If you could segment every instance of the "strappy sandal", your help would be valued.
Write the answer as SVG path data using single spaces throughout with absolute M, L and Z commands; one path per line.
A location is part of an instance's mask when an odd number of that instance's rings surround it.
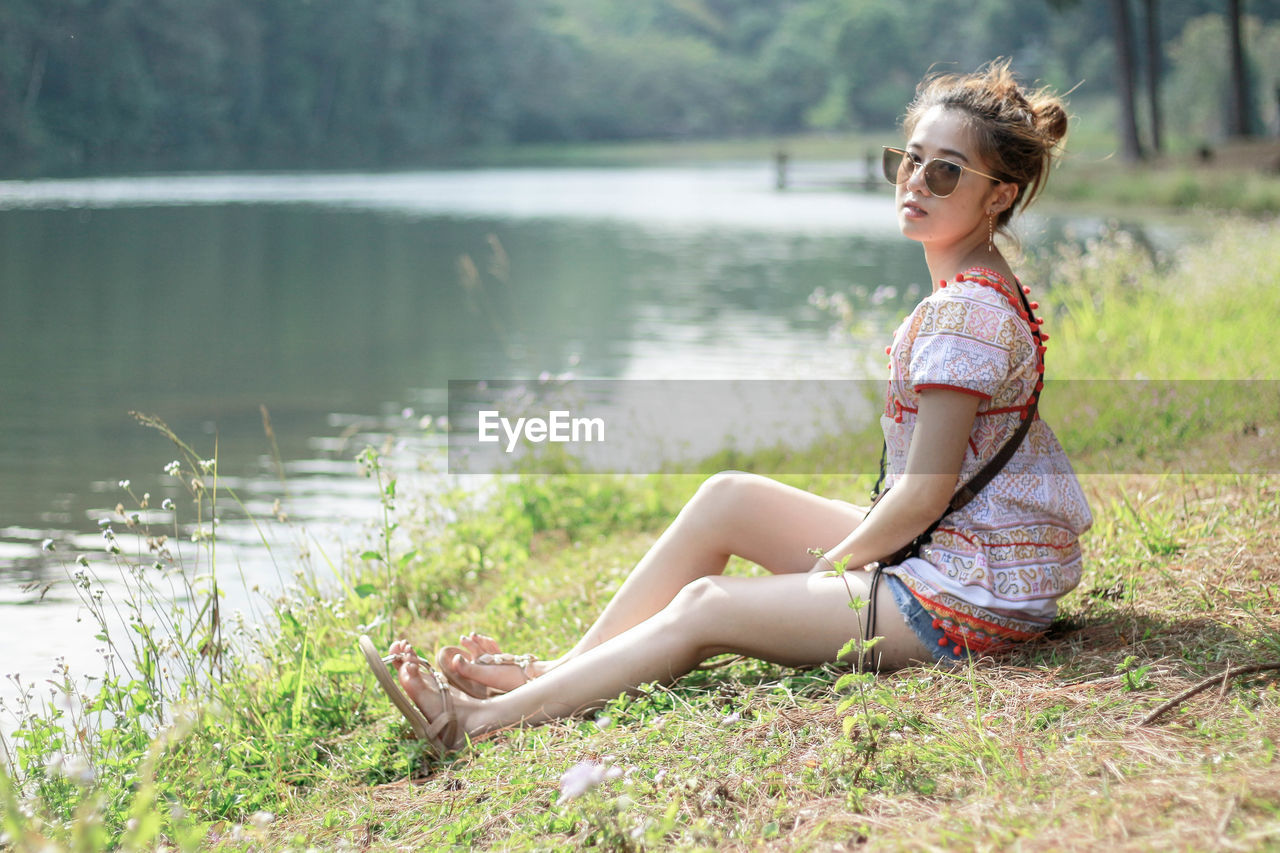
M 461 655 L 465 658 L 470 658 L 469 650 L 457 645 L 444 647 L 438 652 L 436 662 L 439 671 L 451 685 L 475 698 L 486 699 L 508 692 L 481 683 L 456 671 L 451 664 L 455 655 Z M 485 653 L 475 658 L 474 662 L 481 665 L 515 666 L 520 669 L 526 683 L 534 678 L 528 671 L 528 667 L 538 659 L 532 654 Z
M 443 710 L 434 721 L 430 720 L 402 689 L 397 678 L 392 674 L 387 665 L 397 660 L 399 655 L 382 656 L 368 635 L 361 635 L 359 645 L 368 665 L 385 693 L 409 724 L 416 738 L 425 742 L 430 746 L 436 758 L 441 758 L 466 746 L 466 738 L 459 730 L 447 681 L 427 662 L 419 658 L 415 660 L 436 680 L 443 705 Z

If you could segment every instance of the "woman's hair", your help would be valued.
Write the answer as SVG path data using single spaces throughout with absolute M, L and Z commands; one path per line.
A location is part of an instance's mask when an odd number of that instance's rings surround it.
M 1068 130 L 1068 117 L 1061 99 L 1046 89 L 1024 90 L 1015 79 L 1008 59 L 998 59 L 969 74 L 930 74 L 919 85 L 914 99 L 907 109 L 903 125 L 908 137 L 926 110 L 936 106 L 955 110 L 967 116 L 980 155 L 998 178 L 1017 184 L 1019 192 L 1012 205 L 999 215 L 997 222 L 1002 229 L 1019 206 L 1029 205 L 1044 187 L 1049 167 Z

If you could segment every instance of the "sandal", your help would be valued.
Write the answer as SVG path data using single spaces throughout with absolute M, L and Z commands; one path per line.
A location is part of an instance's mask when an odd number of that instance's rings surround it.
M 442 758 L 466 745 L 466 737 L 458 729 L 451 696 L 447 683 L 440 674 L 421 658 L 417 658 L 417 663 L 426 669 L 436 681 L 443 704 L 443 712 L 432 722 L 402 689 L 397 679 L 388 668 L 387 664 L 394 662 L 400 655 L 382 656 L 368 635 L 361 635 L 359 645 L 366 661 L 382 689 L 409 724 L 416 738 L 425 742 L 430 746 L 436 758 Z
M 439 671 L 451 685 L 475 698 L 486 699 L 508 692 L 484 684 L 458 672 L 451 665 L 454 656 L 461 654 L 465 659 L 470 657 L 469 651 L 457 645 L 442 648 L 437 655 L 437 666 Z M 529 674 L 528 667 L 538 659 L 531 654 L 518 655 L 507 653 L 490 654 L 486 653 L 475 658 L 474 662 L 482 665 L 515 666 L 519 667 L 526 683 L 534 677 Z

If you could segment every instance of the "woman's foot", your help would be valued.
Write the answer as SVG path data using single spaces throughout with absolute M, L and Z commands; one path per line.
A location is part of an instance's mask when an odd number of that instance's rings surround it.
M 420 661 L 411 644 L 404 640 L 397 640 L 391 644 L 387 655 L 394 658 L 391 663 L 396 670 L 400 686 L 431 724 L 444 723 L 440 728 L 437 735 L 444 746 L 451 751 L 465 747 L 468 731 L 465 720 L 474 709 L 474 700 L 450 690 L 448 686 L 437 680 L 436 675 L 424 661 Z
M 438 666 L 454 686 L 476 698 L 485 698 L 510 691 L 545 673 L 553 667 L 549 662 L 539 661 L 531 655 L 512 655 L 502 652 L 496 640 L 490 637 L 473 632 L 460 638 L 461 646 L 451 646 L 443 649 L 437 659 Z

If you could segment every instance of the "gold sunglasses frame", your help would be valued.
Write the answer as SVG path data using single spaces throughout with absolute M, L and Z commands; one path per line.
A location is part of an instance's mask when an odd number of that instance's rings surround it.
M 922 169 L 926 170 L 925 179 L 925 186 L 935 198 L 946 198 L 955 192 L 965 171 L 974 173 L 997 183 L 1004 183 L 1001 179 L 971 167 L 940 157 L 934 157 L 913 164 L 913 168 L 909 176 L 901 180 L 892 180 L 886 172 L 885 177 L 891 184 L 896 186 L 910 180 L 918 170 Z M 929 185 L 927 175 L 928 166 L 934 162 L 941 162 L 961 170 L 961 174 L 956 180 L 956 187 L 944 194 L 937 193 Z M 897 154 L 905 161 L 914 156 L 910 151 L 890 146 L 882 146 L 884 153 L 882 157 L 882 170 L 884 166 L 884 155 L 890 153 Z M 901 174 L 901 166 L 899 166 L 895 174 Z

